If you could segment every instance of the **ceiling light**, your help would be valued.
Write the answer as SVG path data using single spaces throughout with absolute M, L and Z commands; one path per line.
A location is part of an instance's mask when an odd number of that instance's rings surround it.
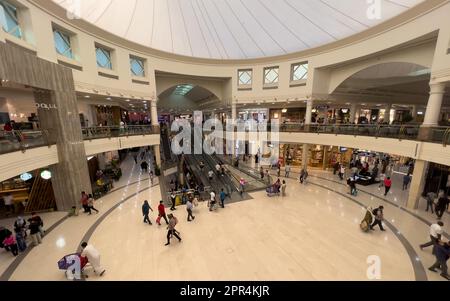
M 105 98 L 108 100 L 112 100 L 112 98 L 110 97 Z
M 126 102 L 130 102 L 130 99 L 126 99 Z
M 83 96 L 86 98 L 90 98 L 90 96 L 88 95 Z
M 287 113 L 287 109 L 282 109 L 282 113 Z

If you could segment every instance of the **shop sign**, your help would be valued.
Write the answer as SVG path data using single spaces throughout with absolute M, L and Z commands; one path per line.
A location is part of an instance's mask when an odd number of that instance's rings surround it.
M 35 104 L 38 109 L 47 109 L 45 110 L 57 109 L 57 106 L 54 104 L 38 103 Z

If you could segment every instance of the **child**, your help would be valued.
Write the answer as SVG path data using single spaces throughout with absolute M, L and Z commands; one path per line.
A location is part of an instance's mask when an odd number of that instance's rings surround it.
M 3 244 L 4 246 L 9 248 L 13 255 L 16 256 L 18 255 L 18 247 L 14 237 L 12 233 L 9 236 L 4 239 Z

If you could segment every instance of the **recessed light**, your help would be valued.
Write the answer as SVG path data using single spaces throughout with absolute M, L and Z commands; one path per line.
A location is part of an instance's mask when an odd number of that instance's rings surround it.
M 110 97 L 105 98 L 108 100 L 112 100 L 112 98 Z
M 126 102 L 130 102 L 130 99 L 126 99 Z
M 83 96 L 86 98 L 90 98 L 90 96 L 88 95 Z

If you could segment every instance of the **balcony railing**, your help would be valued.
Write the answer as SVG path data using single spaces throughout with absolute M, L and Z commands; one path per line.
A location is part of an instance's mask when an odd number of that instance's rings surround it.
M 56 144 L 55 135 L 50 135 L 50 130 L 25 130 L 3 131 L 0 131 L 0 154 L 8 153 L 17 151 L 21 151 L 25 152 L 28 149 L 45 146 L 50 146 Z M 89 140 L 107 138 L 132 136 L 143 135 L 159 134 L 159 126 L 148 126 L 138 125 L 136 126 L 129 126 L 121 127 L 117 126 L 101 127 L 96 127 L 82 128 L 83 140 Z

